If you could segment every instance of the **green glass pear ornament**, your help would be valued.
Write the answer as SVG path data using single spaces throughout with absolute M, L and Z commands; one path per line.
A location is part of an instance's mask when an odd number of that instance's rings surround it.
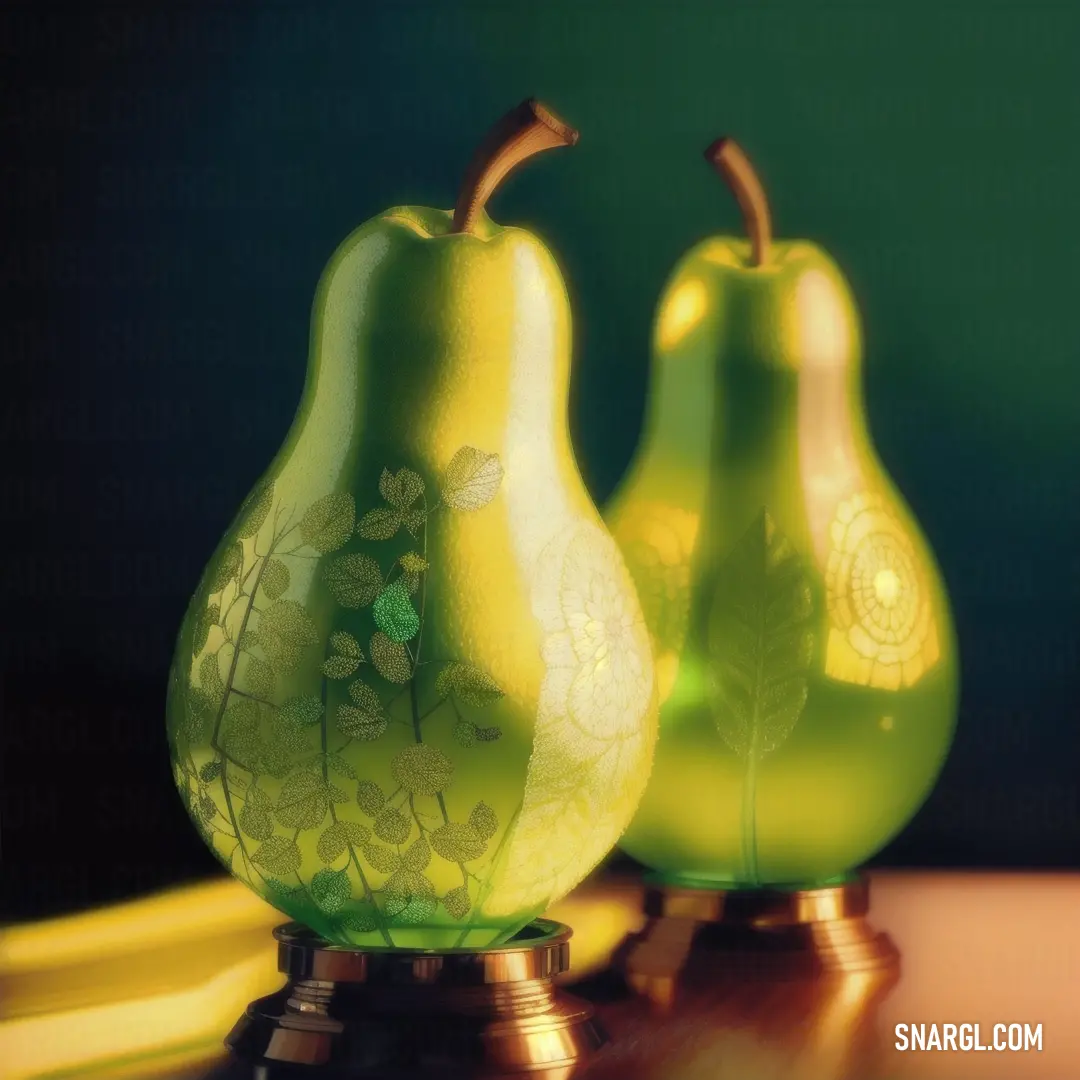
M 848 285 L 833 259 L 811 242 L 772 240 L 766 197 L 745 155 L 729 140 L 718 140 L 706 152 L 742 206 L 750 239 L 715 237 L 700 242 L 677 265 L 660 298 L 654 333 L 651 401 L 642 443 L 605 516 L 638 585 L 656 656 L 661 725 L 652 779 L 622 846 L 668 883 L 730 889 L 829 884 L 875 853 L 908 822 L 930 791 L 952 741 L 958 697 L 957 651 L 946 592 L 928 544 L 873 448 L 862 398 L 860 320 Z
M 576 141 L 576 133 L 531 100 L 496 124 L 472 161 L 454 212 L 413 206 L 394 207 L 358 228 L 336 250 L 317 288 L 306 386 L 292 429 L 212 556 L 180 629 L 167 700 L 174 780 L 207 844 L 230 871 L 283 912 L 337 945 L 407 948 L 482 947 L 503 942 L 581 880 L 612 847 L 636 808 L 651 764 L 657 712 L 650 644 L 632 581 L 579 476 L 567 431 L 571 322 L 566 288 L 553 257 L 535 235 L 491 222 L 483 205 L 501 179 L 527 156 Z

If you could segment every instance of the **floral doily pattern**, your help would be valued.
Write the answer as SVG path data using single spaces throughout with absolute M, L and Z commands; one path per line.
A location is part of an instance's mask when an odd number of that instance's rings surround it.
M 925 574 L 907 531 L 878 494 L 855 495 L 840 505 L 830 529 L 830 551 L 826 568 L 826 587 L 830 625 L 825 668 L 827 676 L 840 680 L 889 690 L 913 686 L 940 658 L 940 644 Z
M 614 541 L 598 526 L 589 522 L 559 533 L 540 554 L 531 602 L 543 634 L 542 653 L 546 668 L 539 695 L 537 722 L 522 807 L 493 902 L 507 910 L 561 897 L 578 883 L 608 852 L 629 822 L 644 791 L 657 730 L 656 692 L 649 637 L 630 576 Z

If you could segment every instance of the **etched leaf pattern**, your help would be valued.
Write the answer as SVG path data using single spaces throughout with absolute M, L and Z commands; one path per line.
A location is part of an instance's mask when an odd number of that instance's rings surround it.
M 394 927 L 421 925 L 437 914 L 466 924 L 490 870 L 501 823 L 492 807 L 476 801 L 464 821 L 450 815 L 445 797 L 456 774 L 452 757 L 426 739 L 439 726 L 463 748 L 492 742 L 502 734 L 497 724 L 479 725 L 461 711 L 493 707 L 505 693 L 486 671 L 461 659 L 431 661 L 425 683 L 417 685 L 425 610 L 431 610 L 427 524 L 434 513 L 479 511 L 497 496 L 504 472 L 498 455 L 465 446 L 452 456 L 430 491 L 420 473 L 406 467 L 384 469 L 376 484 L 383 504 L 360 508 L 349 492 L 331 492 L 299 512 L 275 504 L 275 481 L 258 484 L 235 518 L 231 542 L 222 547 L 200 585 L 198 609 L 191 622 L 191 683 L 179 679 L 174 775 L 201 833 L 228 867 L 292 914 L 314 907 L 344 932 L 372 934 L 391 945 Z M 392 751 L 387 788 L 366 777 L 361 745 L 383 739 L 392 723 L 405 723 L 412 741 Z M 304 601 L 311 583 L 334 605 L 330 633 L 321 630 Z M 403 695 L 411 719 L 393 718 L 388 705 Z M 190 762 L 186 747 L 207 747 L 215 756 Z M 460 884 L 444 883 L 447 871 L 460 875 Z
M 778 530 L 768 511 L 764 511 L 736 544 L 719 571 L 708 623 L 708 647 L 713 663 L 714 721 L 724 742 L 740 757 L 757 759 L 781 746 L 792 732 L 804 708 L 808 691 L 808 676 L 814 650 L 812 578 L 788 539 Z
M 460 449 L 451 460 L 446 470 L 443 483 L 442 498 L 447 505 L 457 510 L 466 511 L 478 510 L 493 500 L 502 481 L 503 469 L 498 455 L 485 453 L 473 447 L 466 446 Z

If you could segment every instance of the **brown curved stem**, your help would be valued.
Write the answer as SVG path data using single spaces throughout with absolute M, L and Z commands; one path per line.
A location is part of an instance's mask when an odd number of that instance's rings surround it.
M 723 137 L 714 141 L 705 151 L 705 158 L 718 172 L 734 193 L 744 217 L 745 225 L 751 244 L 751 261 L 753 266 L 761 266 L 767 261 L 772 237 L 771 215 L 767 198 L 759 178 L 750 161 L 740 147 L 730 138 Z
M 472 232 L 476 218 L 496 188 L 510 172 L 525 160 L 544 150 L 576 144 L 579 136 L 577 131 L 556 117 L 535 99 L 528 99 L 500 119 L 490 130 L 474 154 L 466 171 L 455 208 L 451 233 Z

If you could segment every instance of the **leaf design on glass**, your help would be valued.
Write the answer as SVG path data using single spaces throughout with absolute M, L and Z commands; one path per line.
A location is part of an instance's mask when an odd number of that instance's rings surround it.
M 379 491 L 388 504 L 400 510 L 408 509 L 424 491 L 424 485 L 422 478 L 410 469 L 402 468 L 395 474 L 384 468 L 379 481 Z
M 315 828 L 322 824 L 329 810 L 331 802 L 337 803 L 347 801 L 344 793 L 326 781 L 317 769 L 307 768 L 289 775 L 283 785 L 276 807 L 277 821 L 286 828 L 303 829 Z
M 501 728 L 494 726 L 488 727 L 477 727 L 475 736 L 477 741 L 486 742 L 491 742 L 496 741 L 500 738 L 502 733 Z
M 337 727 L 342 734 L 349 738 L 367 741 L 378 739 L 387 729 L 388 721 L 377 693 L 364 682 L 358 680 L 349 685 L 349 694 L 355 705 L 340 705 L 337 710 Z
M 353 780 L 357 779 L 358 775 L 350 763 L 339 754 L 335 753 L 329 753 L 324 755 L 328 768 L 340 776 Z
M 240 698 L 231 700 L 223 719 L 223 736 L 227 738 L 238 737 L 251 737 L 256 735 L 259 721 L 259 704 L 249 699 Z
M 424 836 L 420 835 L 401 856 L 401 864 L 404 869 L 416 872 L 421 872 L 427 868 L 431 859 L 431 850 Z
M 259 717 L 259 706 L 249 699 L 238 698 L 231 701 L 224 715 L 220 740 L 222 747 L 233 761 L 252 772 L 260 772 L 260 756 L 262 748 L 258 737 Z
M 198 613 L 193 630 L 193 656 L 198 656 L 206 646 L 211 628 L 218 623 L 220 616 L 220 607 L 219 603 L 213 603 Z
M 342 607 L 355 610 L 371 604 L 378 596 L 384 585 L 382 573 L 376 561 L 362 552 L 338 556 L 329 562 L 324 572 L 324 579 L 335 601 Z
M 237 514 L 238 529 L 236 534 L 238 538 L 245 539 L 255 536 L 266 520 L 272 504 L 274 489 L 274 480 L 259 483 L 247 497 Z
M 256 809 L 270 812 L 273 808 L 273 803 L 269 796 L 265 791 L 253 784 L 248 787 L 246 795 L 246 804 L 249 804 Z
M 385 803 L 386 797 L 379 785 L 369 780 L 362 780 L 358 785 L 356 799 L 358 806 L 368 817 L 373 817 L 378 813 Z
M 205 783 L 211 783 L 221 775 L 222 769 L 222 762 L 215 760 L 204 764 L 199 771 L 199 778 Z
M 410 534 L 414 539 L 418 536 L 420 528 L 425 519 L 425 513 L 423 509 L 415 507 L 404 512 L 402 516 L 403 523 Z
M 457 722 L 453 730 L 453 736 L 456 742 L 463 747 L 471 747 L 476 741 L 476 737 L 478 729 L 477 725 L 469 721 L 462 719 Z
M 453 773 L 453 764 L 441 751 L 425 743 L 420 743 L 403 748 L 391 761 L 391 772 L 395 781 L 405 790 L 413 794 L 435 795 L 449 786 Z
M 264 878 L 265 882 L 269 890 L 277 897 L 285 901 L 289 901 L 304 898 L 305 889 L 303 885 L 290 885 L 274 879 Z
M 361 663 L 360 659 L 344 655 L 333 655 L 324 660 L 321 670 L 328 679 L 342 679 L 351 676 Z
M 302 860 L 301 852 L 295 841 L 287 837 L 274 835 L 267 838 L 251 856 L 251 861 L 272 874 L 284 877 L 295 873 L 299 870 Z
M 443 906 L 452 918 L 459 921 L 465 918 L 469 913 L 472 907 L 472 901 L 466 886 L 462 885 L 450 890 L 442 899 Z
M 260 586 L 267 599 L 276 600 L 287 590 L 290 582 L 290 573 L 285 563 L 278 559 L 270 559 L 262 571 L 260 582 Z
M 267 840 L 273 833 L 273 820 L 269 809 L 254 804 L 250 798 L 244 804 L 239 815 L 239 824 L 241 831 L 254 840 L 261 841 Z
M 443 481 L 442 499 L 448 506 L 461 511 L 473 511 L 481 508 L 494 500 L 503 476 L 503 468 L 498 455 L 485 453 L 473 447 L 465 446 L 458 450 L 446 468 Z
M 274 671 L 270 664 L 256 657 L 249 657 L 245 673 L 245 682 L 249 693 L 259 698 L 268 698 L 273 694 L 276 680 Z
M 260 747 L 257 762 L 251 771 L 256 772 L 265 772 L 276 778 L 282 778 L 290 772 L 294 764 L 293 757 L 286 748 L 275 743 L 269 743 Z
M 311 747 L 308 737 L 303 728 L 296 723 L 293 719 L 278 712 L 274 715 L 271 726 L 271 732 L 272 746 L 287 750 L 292 754 L 297 754 L 309 751 Z
M 490 840 L 497 830 L 498 826 L 498 819 L 494 810 L 482 801 L 474 806 L 469 818 L 469 824 L 484 841 Z
M 260 613 L 258 629 L 260 644 L 265 644 L 265 637 L 270 636 L 278 638 L 282 641 L 301 648 L 314 644 L 319 636 L 313 621 L 302 606 L 294 600 L 279 600 Z
M 396 924 L 415 925 L 423 923 L 432 916 L 438 907 L 433 884 L 421 873 L 402 869 L 394 873 L 383 886 L 386 913 Z
M 310 884 L 310 891 L 312 898 L 320 909 L 330 915 L 338 911 L 351 899 L 351 884 L 346 870 L 333 870 L 328 868 L 318 871 L 313 877 Z
M 373 843 L 365 843 L 362 848 L 362 853 L 369 864 L 380 873 L 391 874 L 400 868 L 401 862 L 400 856 L 392 849 Z
M 392 642 L 403 643 L 412 639 L 420 629 L 420 619 L 410 600 L 408 586 L 404 581 L 399 580 L 392 583 L 383 590 L 373 605 L 372 612 L 376 624 Z
M 344 854 L 349 844 L 360 846 L 370 839 L 370 830 L 358 823 L 335 821 L 321 834 L 317 846 L 317 854 L 322 862 L 331 863 Z
M 503 692 L 486 672 L 466 664 L 453 662 L 445 665 L 439 673 L 436 680 L 436 692 L 441 697 L 453 695 L 464 704 L 479 708 L 492 704 L 504 696 Z
M 323 704 L 320 699 L 314 696 L 302 696 L 289 699 L 280 707 L 279 715 L 290 723 L 298 727 L 310 727 L 320 723 L 323 713 Z
M 190 687 L 185 697 L 185 704 L 182 722 L 183 731 L 187 739 L 191 742 L 199 742 L 204 738 L 211 711 L 213 704 L 206 693 L 197 687 Z
M 215 568 L 209 584 L 209 590 L 211 594 L 219 592 L 235 578 L 242 568 L 243 560 L 243 545 L 238 541 L 225 550 L 220 561 Z
M 359 643 L 353 635 L 345 631 L 336 631 L 330 635 L 330 643 L 333 650 L 337 653 L 363 661 L 363 653 Z
M 241 650 L 248 652 L 257 647 L 262 649 L 268 662 L 275 673 L 286 674 L 295 669 L 302 656 L 302 648 L 284 640 L 268 632 L 263 634 L 253 630 L 247 630 L 242 636 L 240 643 Z
M 448 822 L 431 833 L 430 844 L 433 850 L 445 860 L 456 863 L 464 863 L 482 857 L 486 850 L 487 844 L 472 825 L 458 822 Z
M 384 540 L 392 538 L 396 534 L 402 523 L 403 519 L 401 511 L 391 508 L 379 508 L 366 512 L 359 522 L 356 529 L 358 535 L 365 539 L 378 540 Z
M 372 904 L 363 900 L 350 910 L 345 910 L 339 914 L 343 927 L 358 933 L 368 933 L 374 931 L 378 926 L 378 918 L 377 911 Z
M 419 587 L 422 573 L 429 567 L 428 561 L 415 552 L 407 552 L 397 560 L 402 569 L 400 580 L 406 587 L 410 595 L 415 593 Z
M 392 641 L 383 631 L 377 631 L 371 638 L 369 649 L 372 664 L 381 676 L 390 682 L 401 685 L 406 684 L 412 675 L 412 664 L 404 644 Z
M 385 807 L 375 819 L 374 830 L 376 836 L 388 844 L 401 845 L 407 841 L 412 827 L 410 822 L 398 809 L 391 807 Z
M 200 664 L 199 672 L 201 686 L 212 702 L 218 703 L 224 695 L 224 686 L 221 676 L 218 658 L 216 654 L 212 654 L 205 657 Z
M 355 521 L 355 503 L 352 495 L 346 492 L 330 494 L 319 499 L 309 507 L 298 524 L 301 540 L 322 555 L 335 551 L 346 543 L 352 533 Z
M 759 517 L 732 549 L 719 573 L 708 625 L 708 643 L 713 662 L 714 719 L 721 737 L 734 753 L 745 759 L 755 760 L 780 746 L 791 733 L 804 708 L 808 691 L 807 677 L 813 655 L 814 637 L 810 623 L 814 613 L 812 580 L 795 549 L 779 530 L 766 510 Z
M 213 820 L 217 813 L 217 806 L 213 799 L 206 795 L 201 795 L 198 799 L 197 809 L 198 815 L 204 822 L 208 823 Z
M 348 678 L 360 665 L 360 661 L 353 657 L 327 657 L 323 662 L 323 674 L 328 678 Z

